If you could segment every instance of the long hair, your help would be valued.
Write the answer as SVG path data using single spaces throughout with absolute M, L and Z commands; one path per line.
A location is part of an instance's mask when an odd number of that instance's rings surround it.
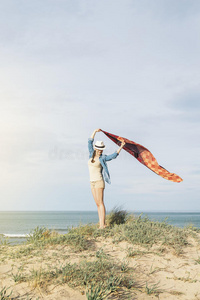
M 96 150 L 94 150 L 92 157 L 92 158 L 91 162 L 94 163 L 95 162 L 94 158 L 96 154 Z

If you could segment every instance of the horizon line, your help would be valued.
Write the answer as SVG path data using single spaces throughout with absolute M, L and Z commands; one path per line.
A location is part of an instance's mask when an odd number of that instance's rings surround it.
M 181 210 L 183 211 L 177 210 L 158 210 L 132 210 L 122 209 L 120 210 L 124 210 L 128 212 L 137 213 L 200 213 L 200 211 L 186 210 Z M 0 212 L 80 212 L 78 213 L 85 212 L 98 212 L 95 210 L 0 210 Z M 109 212 L 113 210 L 113 209 L 109 210 L 107 211 Z

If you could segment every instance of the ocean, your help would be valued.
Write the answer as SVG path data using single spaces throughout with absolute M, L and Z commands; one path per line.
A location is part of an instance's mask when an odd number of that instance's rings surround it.
M 98 215 L 96 211 L 36 211 L 14 211 L 2 211 L 0 214 L 0 244 L 6 239 L 7 242 L 11 244 L 20 244 L 26 241 L 27 236 L 37 227 L 45 227 L 63 234 L 67 233 L 68 229 L 73 226 L 73 227 L 77 226 L 81 224 L 94 223 L 98 223 Z M 195 227 L 200 228 L 200 212 L 148 212 L 131 212 L 137 216 L 142 213 L 142 217 L 146 216 L 150 219 L 156 221 L 162 221 L 166 219 L 168 223 L 175 226 L 182 227 L 192 224 Z

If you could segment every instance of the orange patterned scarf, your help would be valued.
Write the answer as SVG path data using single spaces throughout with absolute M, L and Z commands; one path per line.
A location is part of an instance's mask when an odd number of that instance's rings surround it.
M 168 180 L 175 182 L 179 182 L 183 181 L 183 179 L 174 173 L 171 173 L 161 166 L 158 163 L 155 158 L 149 150 L 141 145 L 134 142 L 125 138 L 120 137 L 102 130 L 101 130 L 105 135 L 118 145 L 120 146 L 121 145 L 121 141 L 124 140 L 126 144 L 124 144 L 126 145 L 122 148 L 133 156 L 141 163 L 160 176 Z

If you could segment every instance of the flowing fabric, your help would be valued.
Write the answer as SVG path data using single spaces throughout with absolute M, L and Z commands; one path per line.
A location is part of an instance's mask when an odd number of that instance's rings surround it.
M 122 141 L 125 140 L 123 141 L 127 144 L 122 148 L 133 156 L 141 163 L 147 167 L 158 175 L 168 180 L 175 182 L 179 182 L 183 181 L 183 179 L 174 173 L 171 173 L 161 166 L 160 166 L 155 158 L 149 150 L 143 146 L 125 138 L 109 133 L 105 131 L 101 130 L 103 133 L 115 143 L 120 146 Z

